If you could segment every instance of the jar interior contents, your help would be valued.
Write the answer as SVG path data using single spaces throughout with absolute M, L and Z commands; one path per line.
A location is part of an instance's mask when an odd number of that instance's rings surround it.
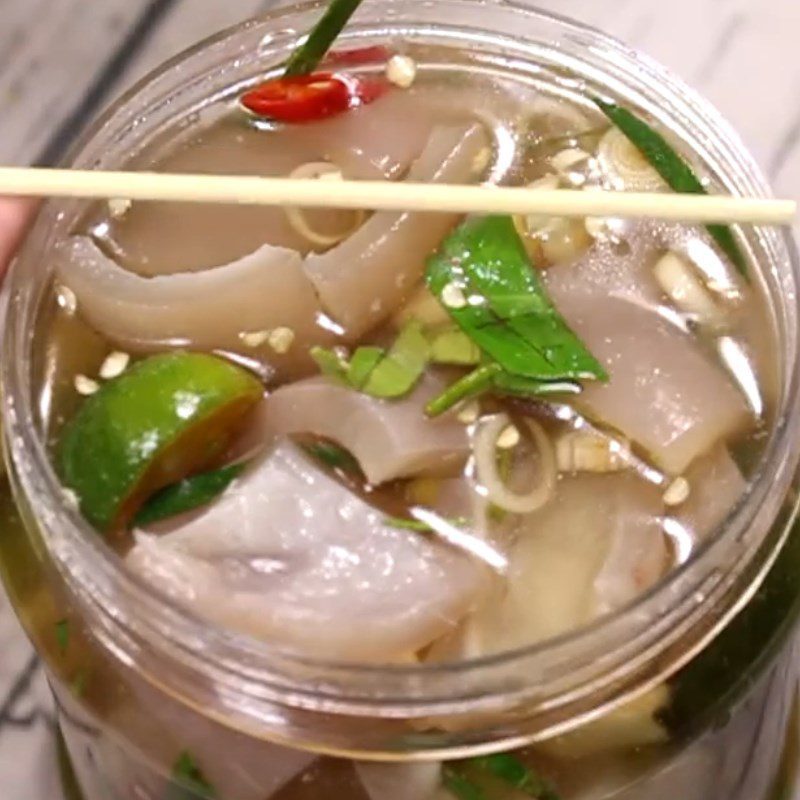
M 89 208 L 56 252 L 53 292 L 41 316 L 37 351 L 41 420 L 66 497 L 138 576 L 174 603 L 211 624 L 322 659 L 375 664 L 443 663 L 501 653 L 574 631 L 633 602 L 686 562 L 729 516 L 746 489 L 771 421 L 777 380 L 770 311 L 754 264 L 731 228 L 621 219 L 359 211 L 131 202 L 122 197 Z M 694 159 L 645 116 L 578 90 L 550 94 L 500 67 L 482 68 L 445 47 L 394 45 L 332 52 L 307 80 L 262 82 L 205 110 L 198 123 L 165 131 L 126 166 L 160 171 L 303 177 L 326 182 L 333 194 L 342 178 L 582 190 L 672 192 Z M 175 780 L 197 795 L 230 800 L 302 800 L 332 796 L 371 800 L 500 800 L 586 797 L 595 780 L 655 761 L 672 746 L 675 685 L 664 683 L 633 703 L 571 734 L 513 753 L 449 763 L 373 764 L 305 756 L 281 763 L 280 775 L 256 790 L 216 761 L 211 743 L 174 753 Z M 259 769 L 277 775 L 266 754 Z

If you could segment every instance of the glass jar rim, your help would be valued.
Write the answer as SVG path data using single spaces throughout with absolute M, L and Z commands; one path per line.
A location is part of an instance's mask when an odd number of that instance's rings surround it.
M 38 254 L 34 243 L 61 220 L 56 204 L 44 209 L 10 276 L 10 298 L 2 370 L 7 441 L 19 491 L 36 500 L 36 510 L 54 560 L 69 583 L 96 615 L 98 637 L 121 658 L 134 662 L 173 693 L 191 676 L 209 678 L 226 693 L 226 713 L 258 720 L 275 701 L 309 711 L 359 716 L 430 717 L 494 712 L 511 707 L 535 707 L 543 724 L 518 735 L 519 743 L 561 731 L 655 685 L 695 654 L 754 593 L 778 551 L 784 534 L 770 532 L 795 472 L 797 456 L 790 447 L 800 432 L 800 375 L 797 368 L 798 320 L 791 301 L 800 285 L 800 262 L 789 233 L 754 229 L 770 266 L 783 336 L 784 372 L 779 415 L 760 467 L 747 493 L 718 532 L 696 556 L 632 604 L 581 629 L 516 650 L 452 663 L 392 666 L 333 662 L 298 654 L 221 629 L 176 606 L 140 578 L 124 570 L 119 559 L 67 503 L 41 438 L 37 435 L 28 363 L 32 323 L 41 298 L 26 273 Z M 735 132 L 711 105 L 655 62 L 594 29 L 510 0 L 442 0 L 435 12 L 422 3 L 416 14 L 463 20 L 453 10 L 523 14 L 587 49 L 581 56 L 555 50 L 549 54 L 563 66 L 581 67 L 582 74 L 630 97 L 665 123 L 674 122 L 694 131 L 694 143 L 706 162 L 731 181 L 730 190 L 767 196 L 766 182 Z M 175 70 L 184 71 L 206 52 L 267 41 L 274 52 L 288 52 L 298 35 L 288 29 L 274 36 L 273 25 L 313 14 L 323 2 L 286 3 L 257 20 L 228 29 L 167 62 L 123 96 L 79 141 L 68 160 L 71 165 L 95 139 L 142 114 L 140 94 Z M 373 35 L 362 23 L 364 4 L 348 37 Z M 407 0 L 382 0 L 370 5 L 403 8 Z M 508 747 L 515 737 L 504 735 L 488 748 Z M 488 28 L 505 47 L 514 41 Z

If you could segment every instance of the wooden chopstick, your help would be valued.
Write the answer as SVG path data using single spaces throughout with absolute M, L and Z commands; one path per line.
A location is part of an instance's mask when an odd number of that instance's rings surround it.
M 141 201 L 220 203 L 324 208 L 465 213 L 536 214 L 573 217 L 614 217 L 645 218 L 704 223 L 743 223 L 784 225 L 794 223 L 798 204 L 791 200 L 752 198 L 718 195 L 645 194 L 602 191 L 543 190 L 520 187 L 471 186 L 384 181 L 329 180 L 102 171 L 61 170 L 42 168 L 0 168 L 0 195 L 112 199 L 119 198 Z

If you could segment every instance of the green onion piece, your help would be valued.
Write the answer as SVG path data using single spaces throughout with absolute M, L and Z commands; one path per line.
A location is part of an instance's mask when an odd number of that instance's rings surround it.
M 390 527 L 402 530 L 407 530 L 424 533 L 433 531 L 435 529 L 429 524 L 419 520 L 409 518 L 393 517 L 390 516 L 383 519 L 384 524 Z M 449 524 L 461 527 L 467 524 L 467 520 L 462 518 L 450 519 L 444 520 Z
M 431 400 L 426 406 L 426 414 L 430 417 L 436 417 L 449 410 L 463 400 L 481 394 L 491 388 L 495 377 L 503 370 L 498 364 L 487 364 L 477 368 L 461 379 L 447 388 L 439 395 Z
M 133 526 L 144 527 L 154 523 L 207 505 L 224 492 L 228 487 L 245 469 L 246 464 L 236 464 L 193 476 L 163 489 L 150 498 L 142 507 L 133 520 Z
M 468 335 L 461 331 L 444 331 L 435 337 L 431 345 L 431 362 L 439 364 L 470 366 L 475 366 L 481 362 L 481 351 Z
M 309 454 L 327 466 L 336 469 L 342 469 L 348 471 L 357 471 L 359 467 L 357 460 L 346 450 L 332 443 L 320 441 L 313 444 L 305 445 L 304 448 Z
M 319 368 L 323 375 L 341 381 L 347 381 L 349 366 L 347 362 L 338 353 L 333 350 L 316 346 L 310 349 L 309 353 Z
M 181 789 L 189 790 L 199 798 L 206 798 L 206 800 L 212 800 L 217 797 L 215 789 L 206 779 L 191 753 L 185 751 L 180 754 L 173 767 L 172 777 Z
M 424 333 L 420 322 L 412 319 L 404 327 L 389 351 L 373 370 L 363 387 L 363 392 L 375 397 L 388 399 L 400 397 L 411 391 L 420 379 L 427 365 L 430 354 L 430 345 Z
M 62 655 L 65 654 L 69 646 L 70 636 L 70 621 L 67 619 L 62 619 L 55 623 L 55 636 L 59 651 Z
M 675 192 L 687 194 L 708 194 L 707 190 L 690 166 L 659 132 L 628 110 L 595 97 L 594 101 L 603 112 L 642 154 L 648 162 Z M 729 226 L 720 224 L 707 225 L 707 230 L 722 250 L 729 258 L 743 276 L 747 275 L 747 261 L 736 240 L 734 233 Z
M 361 0 L 331 0 L 326 12 L 315 26 L 305 41 L 292 55 L 287 63 L 285 71 L 285 76 L 289 77 L 309 74 L 315 70 L 360 4 Z
M 472 759 L 469 763 L 490 773 L 507 784 L 538 800 L 561 800 L 551 783 L 538 775 L 515 756 L 505 753 Z
M 448 236 L 439 252 L 428 261 L 426 279 L 429 287 L 461 329 L 489 356 L 510 374 L 545 381 L 587 379 L 608 379 L 605 371 L 567 324 L 548 297 L 541 281 L 529 261 L 528 256 L 510 217 L 506 216 L 489 216 L 466 221 Z M 464 298 L 463 302 L 453 302 L 453 295 Z
M 446 789 L 459 800 L 488 800 L 486 793 L 478 786 L 470 781 L 457 767 L 450 765 L 445 765 L 442 772 L 443 782 Z
M 374 370 L 384 357 L 386 352 L 381 348 L 366 346 L 358 348 L 352 357 L 347 372 L 347 380 L 354 388 L 361 389 L 367 381 Z

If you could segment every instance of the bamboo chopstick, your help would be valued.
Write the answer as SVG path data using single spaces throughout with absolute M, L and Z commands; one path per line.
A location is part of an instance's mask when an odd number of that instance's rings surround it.
M 601 191 L 545 190 L 512 187 L 451 185 L 404 182 L 302 179 L 130 172 L 62 170 L 41 168 L 0 168 L 0 195 L 89 198 L 206 203 L 222 203 L 325 208 L 468 213 L 539 214 L 573 217 L 591 216 L 645 218 L 704 223 L 792 224 L 798 211 L 796 201 L 715 195 L 645 194 Z

